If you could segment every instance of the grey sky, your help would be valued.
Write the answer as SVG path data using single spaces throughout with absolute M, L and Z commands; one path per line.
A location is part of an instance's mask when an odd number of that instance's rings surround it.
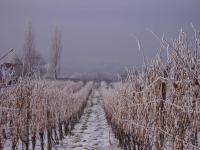
M 167 36 L 174 37 L 178 32 L 181 26 L 188 31 L 190 27 L 190 21 L 198 28 L 200 25 L 200 0 L 112 0 L 30 0 L 0 0 L 0 46 L 1 54 L 6 50 L 13 48 L 20 52 L 23 47 L 24 39 L 24 33 L 28 21 L 32 22 L 36 38 L 36 49 L 47 59 L 52 35 L 55 25 L 62 31 L 63 52 L 62 59 L 62 67 L 65 72 L 74 70 L 72 71 L 88 71 L 88 67 L 92 70 L 96 68 L 97 69 L 106 64 L 124 65 L 133 65 L 137 66 L 142 64 L 141 56 L 138 52 L 136 41 L 129 35 L 134 34 L 141 40 L 145 54 L 151 58 L 159 47 L 159 44 L 153 36 L 144 29 L 149 28 L 161 35 L 164 31 Z

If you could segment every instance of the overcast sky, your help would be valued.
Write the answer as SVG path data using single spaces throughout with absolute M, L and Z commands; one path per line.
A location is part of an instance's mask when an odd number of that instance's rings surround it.
M 24 44 L 24 32 L 27 26 L 28 21 L 31 21 L 34 29 L 36 41 L 36 49 L 47 59 L 49 54 L 49 49 L 53 31 L 56 25 L 62 32 L 62 41 L 63 45 L 62 58 L 62 66 L 63 72 L 67 72 L 69 70 L 80 71 L 86 71 L 100 68 L 106 64 L 120 65 L 125 66 L 127 65 L 138 66 L 142 65 L 142 58 L 138 51 L 136 40 L 130 35 L 135 35 L 141 40 L 145 54 L 151 59 L 159 47 L 159 42 L 149 33 L 144 29 L 149 28 L 161 35 L 164 31 L 168 37 L 174 37 L 182 26 L 188 32 L 190 29 L 190 21 L 198 28 L 200 27 L 200 0 L 0 0 L 0 49 L 1 55 L 6 51 L 12 48 L 16 49 L 18 53 L 21 52 Z

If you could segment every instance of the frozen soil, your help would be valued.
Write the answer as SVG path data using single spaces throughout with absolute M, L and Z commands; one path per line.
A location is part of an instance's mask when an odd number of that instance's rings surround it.
M 98 90 L 94 90 L 93 94 L 89 100 L 82 116 L 78 124 L 76 124 L 74 129 L 71 134 L 66 137 L 65 138 L 59 145 L 54 146 L 55 149 L 64 150 L 64 149 L 83 150 L 112 150 L 119 150 L 118 143 L 117 139 L 115 139 L 111 129 L 109 126 L 105 117 L 105 113 L 102 106 L 102 98 Z

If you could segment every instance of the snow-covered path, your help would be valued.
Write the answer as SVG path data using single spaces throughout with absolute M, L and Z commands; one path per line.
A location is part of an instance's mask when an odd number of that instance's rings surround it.
M 102 100 L 98 89 L 94 90 L 93 94 L 88 101 L 87 105 L 81 118 L 80 122 L 76 125 L 74 130 L 72 130 L 72 135 L 68 135 L 63 142 L 63 144 L 58 145 L 53 148 L 61 150 L 67 149 L 80 150 L 109 150 L 117 150 L 121 149 L 118 146 L 118 141 L 115 139 L 111 129 L 109 126 L 105 117 L 105 113 L 102 106 Z

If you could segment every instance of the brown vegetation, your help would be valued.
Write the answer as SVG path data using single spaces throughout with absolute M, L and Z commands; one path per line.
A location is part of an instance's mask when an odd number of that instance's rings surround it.
M 188 37 L 187 39 L 186 33 L 181 30 L 180 34 L 177 39 L 173 40 L 170 44 L 165 38 L 160 39 L 162 45 L 161 50 L 162 51 L 166 49 L 168 53 L 167 61 L 166 62 L 162 60 L 159 53 L 151 65 L 145 64 L 143 71 L 139 73 L 130 72 L 127 81 L 116 83 L 114 87 L 104 91 L 104 104 L 107 117 L 117 138 L 119 139 L 120 145 L 126 149 L 181 149 L 179 150 L 188 149 L 200 149 L 200 140 L 199 136 L 200 130 L 200 105 L 199 101 L 200 97 L 199 93 L 200 89 L 199 83 L 200 77 L 200 66 L 199 62 L 200 58 L 200 32 L 194 29 L 195 35 L 190 41 Z

